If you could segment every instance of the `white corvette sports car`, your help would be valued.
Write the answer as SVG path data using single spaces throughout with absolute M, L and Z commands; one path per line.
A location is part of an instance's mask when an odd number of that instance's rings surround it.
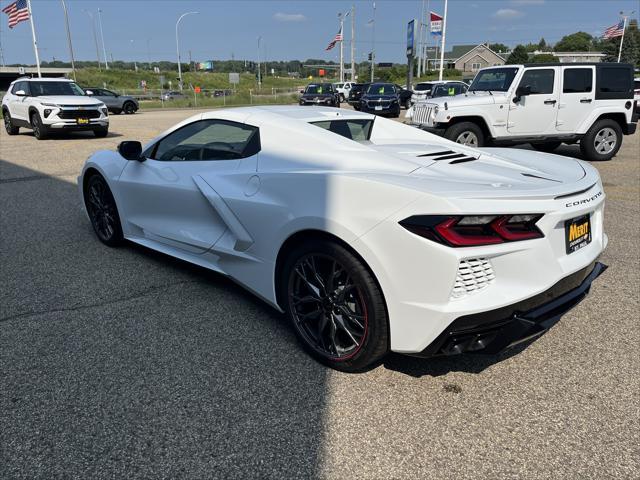
M 122 142 L 116 151 L 98 151 L 88 159 L 77 182 L 83 202 L 98 238 L 110 247 L 127 240 L 227 275 L 287 315 L 304 346 L 318 359 L 335 368 L 347 371 L 360 370 L 380 360 L 390 350 L 429 357 L 467 352 L 493 353 L 543 333 L 586 295 L 593 280 L 607 267 L 596 261 L 608 242 L 603 229 L 604 192 L 597 170 L 582 161 L 534 151 L 466 147 L 409 126 L 367 114 L 331 108 L 304 108 L 284 106 L 218 110 L 193 116 L 158 136 L 143 149 L 139 142 Z

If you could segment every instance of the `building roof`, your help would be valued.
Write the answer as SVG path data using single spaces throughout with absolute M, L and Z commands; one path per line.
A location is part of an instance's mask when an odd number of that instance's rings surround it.
M 457 59 L 464 55 L 470 51 L 478 45 L 457 45 L 453 46 L 451 51 L 445 51 L 445 58 L 452 59 Z

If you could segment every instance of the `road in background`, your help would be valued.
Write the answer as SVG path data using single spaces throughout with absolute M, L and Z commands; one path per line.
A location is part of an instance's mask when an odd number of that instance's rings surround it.
M 125 138 L 146 141 L 196 111 L 177 110 L 111 117 L 111 136 L 99 140 L 89 134 L 37 142 L 29 131 L 13 137 L 0 135 L 0 478 L 242 478 L 265 477 L 300 478 L 634 478 L 640 468 L 638 346 L 640 219 L 640 134 L 625 138 L 621 152 L 612 161 L 592 164 L 602 173 L 607 196 L 605 222 L 610 241 L 602 260 L 611 267 L 595 282 L 590 295 L 547 334 L 526 347 L 501 356 L 465 356 L 427 361 L 393 354 L 379 367 L 365 374 L 349 375 L 327 370 L 303 353 L 283 317 L 224 277 L 133 245 L 111 250 L 98 242 L 81 210 L 75 180 L 87 155 L 100 148 L 112 149 Z M 577 147 L 564 146 L 557 153 L 579 156 Z

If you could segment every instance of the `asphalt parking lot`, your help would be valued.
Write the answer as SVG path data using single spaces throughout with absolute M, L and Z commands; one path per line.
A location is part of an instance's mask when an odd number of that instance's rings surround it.
M 594 164 L 603 176 L 607 200 L 605 221 L 610 243 L 601 260 L 611 267 L 596 281 L 589 296 L 548 333 L 530 345 L 499 356 L 469 356 L 429 361 L 392 354 L 383 365 L 364 374 L 351 375 L 330 371 L 314 362 L 299 348 L 283 317 L 225 278 L 137 246 L 109 249 L 98 242 L 81 210 L 75 180 L 86 157 L 96 149 L 112 149 L 124 139 L 148 140 L 194 111 L 178 110 L 112 116 L 110 136 L 99 140 L 90 133 L 39 141 L 26 131 L 15 137 L 0 134 L 0 478 L 381 478 L 637 478 L 640 467 L 640 366 L 638 317 L 640 290 L 640 134 L 625 138 L 621 152 L 612 161 Z M 557 153 L 579 156 L 577 147 L 564 146 Z

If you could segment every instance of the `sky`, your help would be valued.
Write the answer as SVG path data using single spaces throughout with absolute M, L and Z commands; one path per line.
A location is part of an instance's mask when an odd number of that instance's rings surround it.
M 96 60 L 96 49 L 88 11 L 96 15 L 101 8 L 105 48 L 108 58 L 139 61 L 176 60 L 175 22 L 182 13 L 190 11 L 200 12 L 182 19 L 179 32 L 182 60 L 187 62 L 189 49 L 194 61 L 225 59 L 257 59 L 257 38 L 261 36 L 260 58 L 270 60 L 283 60 L 317 58 L 338 61 L 339 47 L 326 53 L 325 48 L 339 29 L 338 13 L 347 11 L 355 4 L 356 60 L 363 61 L 371 50 L 374 29 L 370 22 L 374 16 L 373 1 L 314 0 L 281 1 L 151 0 L 67 0 L 75 56 L 77 60 Z M 447 28 L 447 51 L 453 45 L 498 42 L 513 46 L 519 43 L 536 42 L 543 36 L 549 44 L 558 41 L 563 35 L 581 30 L 596 36 L 618 20 L 620 11 L 640 11 L 638 0 L 449 0 Z M 379 62 L 405 62 L 406 22 L 420 16 L 422 0 L 376 0 L 375 41 L 376 57 Z M 57 0 L 31 0 L 41 60 L 69 60 L 61 2 Z M 6 63 L 35 63 L 29 22 L 19 23 L 12 31 L 7 27 L 7 15 L 0 13 L 0 40 Z M 442 14 L 445 0 L 429 0 L 427 8 Z M 345 22 L 345 59 L 349 58 L 347 43 L 351 36 L 351 21 Z M 10 4 L 10 0 L 0 0 L 0 9 Z

